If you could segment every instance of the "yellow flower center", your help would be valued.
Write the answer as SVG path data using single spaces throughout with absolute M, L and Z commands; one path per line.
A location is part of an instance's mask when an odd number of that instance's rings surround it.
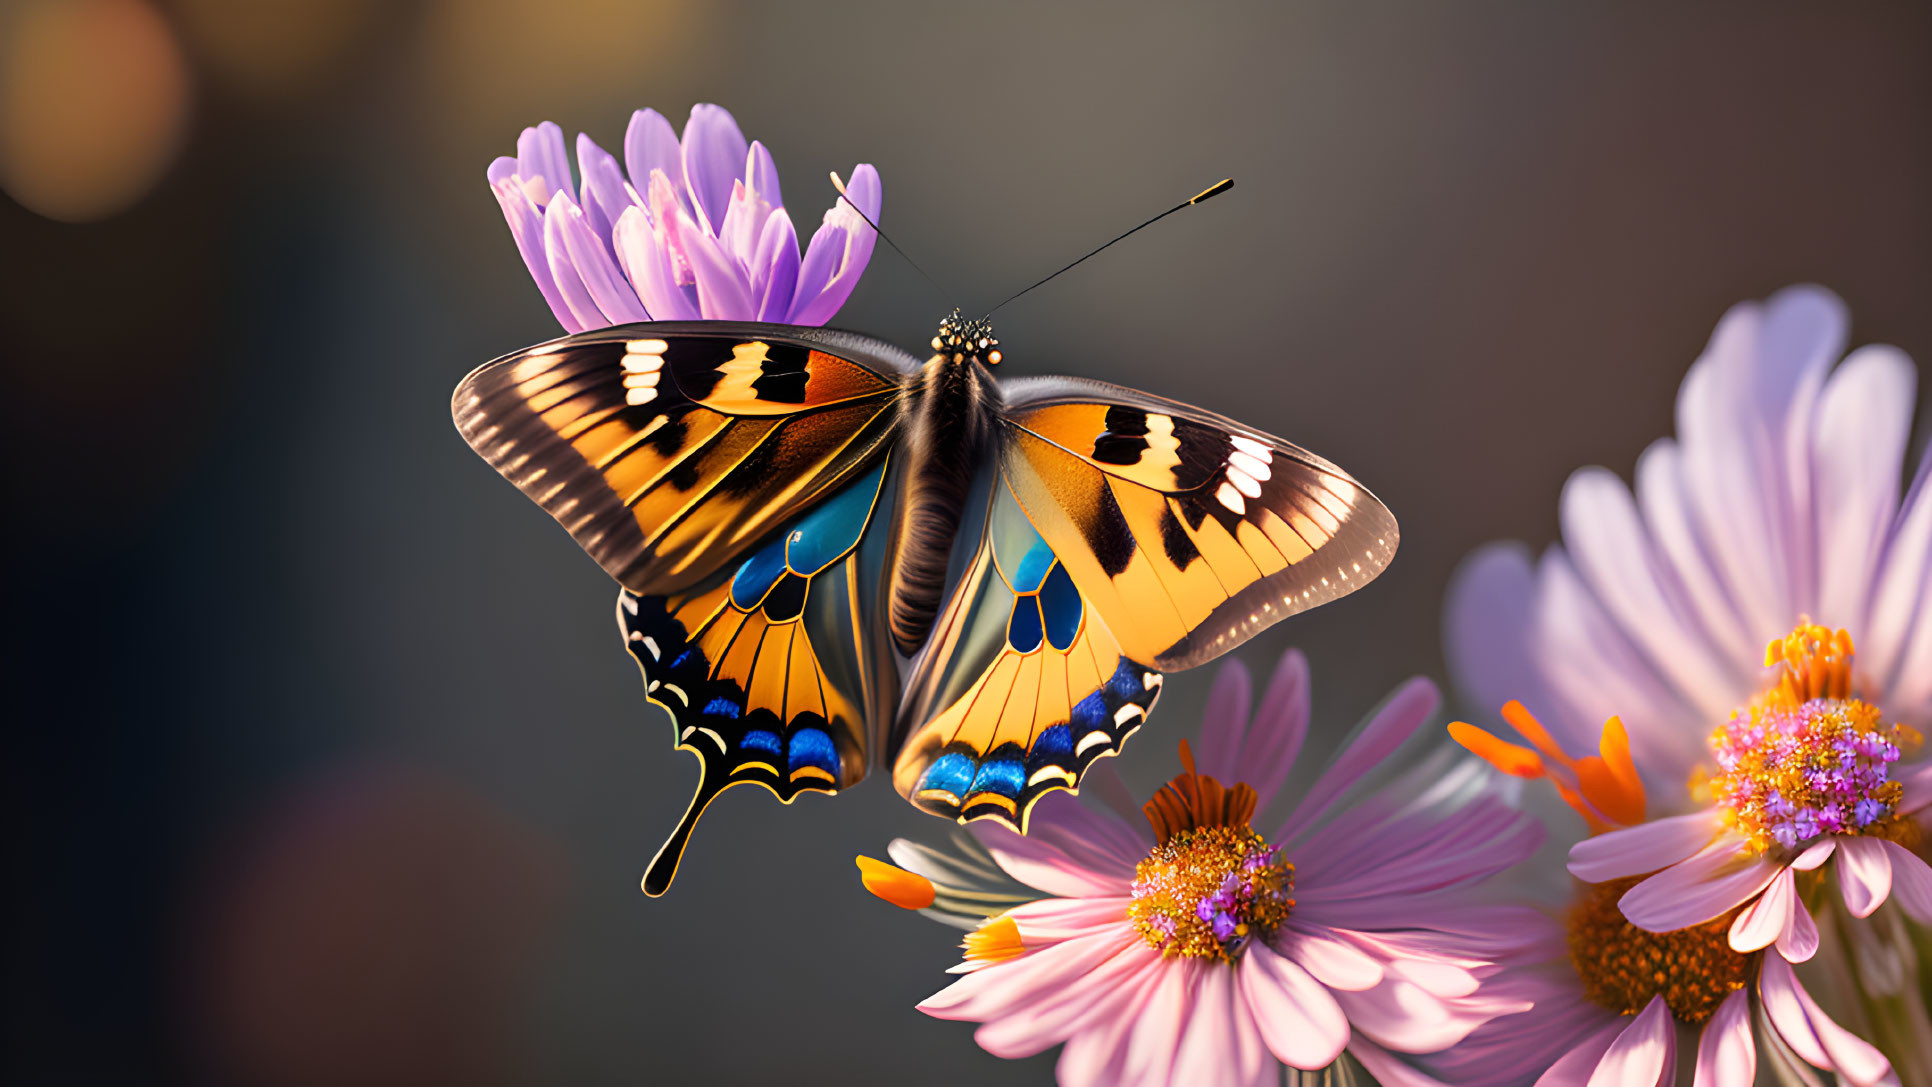
M 1655 997 L 1660 995 L 1680 1022 L 1699 1026 L 1708 1020 L 1726 997 L 1748 984 L 1756 967 L 1752 956 L 1731 950 L 1728 934 L 1735 912 L 1697 926 L 1663 934 L 1647 932 L 1631 924 L 1617 907 L 1618 899 L 1644 877 L 1587 885 L 1568 914 L 1567 941 L 1570 956 L 1589 1001 L 1623 1015 L 1636 1015 Z
M 1136 930 L 1148 944 L 1170 957 L 1183 956 L 1235 961 L 1252 938 L 1269 938 L 1292 910 L 1293 866 L 1278 859 L 1278 850 L 1245 824 L 1239 826 L 1213 825 L 1180 831 L 1159 845 L 1137 866 L 1128 914 Z
M 1158 842 L 1147 858 L 1137 865 L 1128 915 L 1145 942 L 1169 957 L 1189 956 L 1235 962 L 1252 939 L 1270 937 L 1292 910 L 1293 867 L 1249 825 L 1257 804 L 1257 793 L 1243 782 L 1228 788 L 1210 776 L 1198 775 L 1187 741 L 1179 744 L 1184 773 L 1171 780 L 1143 808 Z
M 1851 694 L 1851 661 L 1854 651 L 1849 634 L 1801 622 L 1791 635 L 1768 646 L 1765 665 L 1781 668 L 1775 685 L 1713 732 L 1710 745 L 1719 771 L 1703 784 L 1727 823 L 1747 840 L 1751 851 L 1792 850 L 1829 835 L 1898 836 L 1903 824 L 1896 814 L 1903 786 L 1889 779 L 1889 766 L 1919 737 L 1908 727 L 1884 724 L 1881 709 Z

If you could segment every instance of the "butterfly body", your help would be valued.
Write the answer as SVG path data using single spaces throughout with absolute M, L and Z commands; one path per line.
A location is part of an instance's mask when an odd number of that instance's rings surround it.
M 858 334 L 815 328 L 718 322 L 646 323 L 585 332 L 486 364 L 459 384 L 451 407 L 460 433 L 492 465 L 553 516 L 623 586 L 616 617 L 652 700 L 672 714 L 677 745 L 699 757 L 702 778 L 689 809 L 644 878 L 648 894 L 667 889 L 692 828 L 711 798 L 738 784 L 760 784 L 788 803 L 805 791 L 836 792 L 882 767 L 908 802 L 944 818 L 994 818 L 1023 831 L 1030 806 L 1049 790 L 1074 789 L 1093 760 L 1117 753 L 1150 711 L 1166 673 L 1214 658 L 1273 622 L 1366 584 L 1392 557 L 1397 535 L 1387 509 L 1339 469 L 1287 443 L 1198 409 L 1101 383 L 1059 378 L 995 379 L 1001 356 L 989 327 L 954 316 L 944 321 L 925 360 Z

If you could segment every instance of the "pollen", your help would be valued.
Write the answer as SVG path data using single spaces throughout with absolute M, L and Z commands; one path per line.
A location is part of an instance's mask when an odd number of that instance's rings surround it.
M 1279 850 L 1249 828 L 1219 825 L 1183 830 L 1160 844 L 1137 866 L 1128 913 L 1135 930 L 1166 957 L 1199 957 L 1231 962 L 1239 958 L 1250 939 L 1270 937 L 1293 909 L 1293 865 L 1279 859 Z
M 1896 811 L 1904 788 L 1889 778 L 1889 768 L 1919 736 L 1907 727 L 1886 723 L 1879 707 L 1851 695 L 1852 642 L 1848 634 L 1802 623 L 1790 636 L 1770 644 L 1765 660 L 1781 670 L 1774 685 L 1751 704 L 1736 711 L 1710 738 L 1717 770 L 1704 784 L 1728 825 L 1745 838 L 1753 852 L 1790 851 L 1829 835 L 1868 835 L 1898 838 L 1906 829 Z
M 1661 934 L 1641 930 L 1625 919 L 1617 904 L 1622 895 L 1644 877 L 1587 885 L 1568 915 L 1567 941 L 1570 957 L 1589 1001 L 1622 1015 L 1636 1015 L 1654 998 L 1661 995 L 1678 1021 L 1695 1026 L 1707 1022 L 1725 998 L 1749 984 L 1756 968 L 1753 955 L 1736 952 L 1729 945 L 1728 932 L 1736 911 L 1700 925 Z
M 1243 782 L 1227 788 L 1211 777 L 1198 774 L 1186 740 L 1178 745 L 1185 772 L 1168 783 L 1143 807 L 1159 843 L 1136 867 L 1128 918 L 1145 941 L 1168 957 L 1198 957 L 1234 962 L 1252 939 L 1270 937 L 1293 909 L 1293 866 L 1248 825 L 1258 801 L 1254 790 Z

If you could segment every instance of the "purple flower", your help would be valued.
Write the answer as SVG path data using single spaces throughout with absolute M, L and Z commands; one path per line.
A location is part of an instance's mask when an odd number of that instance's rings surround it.
M 573 179 L 560 127 L 548 121 L 522 132 L 515 157 L 499 157 L 486 173 L 528 269 L 559 322 L 571 333 L 631 321 L 709 319 L 823 325 L 851 294 L 871 255 L 876 234 L 864 219 L 878 220 L 883 196 L 877 171 L 867 163 L 854 167 L 845 200 L 836 200 L 801 257 L 793 222 L 784 208 L 777 170 L 765 146 L 747 141 L 729 112 L 714 105 L 695 105 L 681 140 L 665 118 L 650 108 L 634 112 L 625 139 L 623 164 L 584 134 L 577 136 L 577 176 Z
M 866 885 L 890 902 L 970 925 L 961 979 L 919 1005 L 930 1016 L 981 1023 L 975 1038 L 994 1055 L 1020 1058 L 1064 1042 L 1057 1073 L 1062 1087 L 1277 1084 L 1282 1064 L 1305 1071 L 1327 1068 L 1345 1053 L 1383 1084 L 1418 1083 L 1397 1054 L 1443 1051 L 1495 1017 L 1529 1008 L 1528 1002 L 1486 984 L 1502 951 L 1515 952 L 1539 914 L 1490 902 L 1482 882 L 1533 853 L 1541 835 L 1528 818 L 1478 787 L 1471 774 L 1424 762 L 1397 774 L 1385 792 L 1357 788 L 1390 761 L 1436 709 L 1437 693 L 1428 680 L 1415 679 L 1393 693 L 1295 802 L 1266 839 L 1251 824 L 1285 788 L 1311 724 L 1306 660 L 1291 650 L 1258 703 L 1245 668 L 1233 659 L 1223 666 L 1206 710 L 1198 766 L 1182 741 L 1184 773 L 1138 810 L 1106 762 L 1091 768 L 1081 790 L 1108 800 L 1112 814 L 1087 807 L 1068 793 L 1050 794 L 1034 807 L 1027 835 L 975 822 L 960 854 L 895 840 L 890 854 L 905 870 L 864 858 Z

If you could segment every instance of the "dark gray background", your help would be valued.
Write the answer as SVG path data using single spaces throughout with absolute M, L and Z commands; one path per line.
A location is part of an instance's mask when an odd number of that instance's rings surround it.
M 940 300 L 883 247 L 838 323 L 918 345 L 944 307 L 983 305 L 1225 174 L 1235 192 L 1164 223 L 999 315 L 1010 370 L 1095 376 L 1190 400 L 1307 445 L 1354 471 L 1398 512 L 1405 542 L 1391 571 L 1358 595 L 1272 630 L 1242 652 L 1258 671 L 1293 644 L 1313 660 L 1318 728 L 1332 738 L 1403 677 L 1440 671 L 1437 607 L 1455 562 L 1486 539 L 1550 539 L 1561 480 L 1587 462 L 1627 469 L 1671 423 L 1674 388 L 1725 306 L 1809 279 L 1846 297 L 1859 341 L 1887 341 L 1932 360 L 1932 16 L 1923 5 L 1168 4 L 1037 5 L 554 3 L 291 3 L 289 18 L 347 18 L 320 62 L 267 89 L 200 36 L 220 2 L 166 4 L 197 64 L 197 111 L 182 159 L 130 212 L 90 226 L 54 225 L 0 198 L 10 523 L 4 1062 L 10 1083 L 335 1083 L 1046 1082 L 1053 1056 L 1003 1063 L 911 1005 L 944 983 L 955 934 L 862 895 L 850 859 L 898 835 L 940 832 L 881 783 L 785 809 L 750 790 L 714 806 L 668 899 L 647 901 L 635 884 L 695 777 L 612 632 L 613 587 L 558 529 L 469 453 L 447 420 L 447 390 L 476 363 L 558 332 L 520 264 L 482 174 L 523 125 L 549 118 L 617 148 L 630 109 L 719 101 L 775 153 L 794 218 L 808 231 L 832 196 L 824 172 L 868 160 L 884 175 L 884 226 L 954 294 Z M 1181 674 L 1122 769 L 1141 788 L 1165 777 L 1211 677 Z

